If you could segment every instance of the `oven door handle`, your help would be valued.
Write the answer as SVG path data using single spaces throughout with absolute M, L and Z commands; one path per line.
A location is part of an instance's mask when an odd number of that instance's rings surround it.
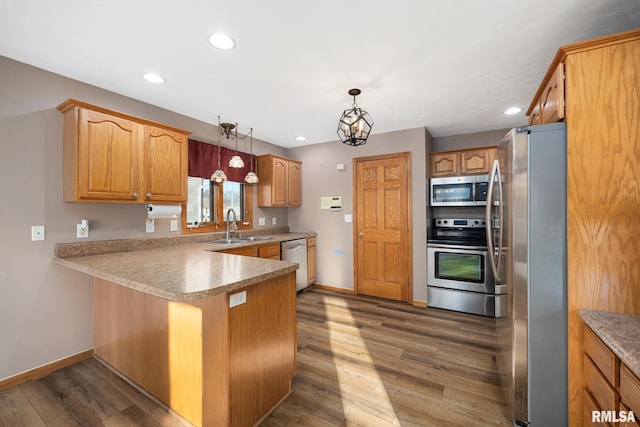
M 489 185 L 487 191 L 486 216 L 486 226 L 487 244 L 491 268 L 496 279 L 499 277 L 498 272 L 500 271 L 502 254 L 502 232 L 503 204 L 502 183 L 499 162 L 496 158 L 493 164 L 489 180 Z M 497 178 L 498 186 L 497 190 L 498 196 L 498 215 L 496 219 L 492 218 L 494 203 L 494 188 Z M 498 235 L 498 248 L 495 247 L 495 235 L 497 229 Z

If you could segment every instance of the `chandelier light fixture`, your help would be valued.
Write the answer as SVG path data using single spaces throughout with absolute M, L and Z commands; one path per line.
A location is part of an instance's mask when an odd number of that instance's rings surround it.
M 253 133 L 253 128 L 251 128 L 250 133 L 250 171 L 249 171 L 244 179 L 245 182 L 249 184 L 256 184 L 260 181 L 259 180 L 256 174 L 254 173 L 253 168 L 253 160 L 252 147 L 253 137 L 252 139 Z
M 344 111 L 339 122 L 337 133 L 342 143 L 353 146 L 357 146 L 365 144 L 373 125 L 373 121 L 369 114 L 364 110 L 358 107 L 356 101 L 356 96 L 360 94 L 362 90 L 354 88 L 348 91 L 349 95 L 353 96 L 353 101 L 352 108 Z
M 220 136 L 222 128 L 220 121 L 220 116 L 218 116 L 218 163 L 217 168 L 212 175 L 210 179 L 212 181 L 219 183 L 225 182 L 227 179 L 226 175 L 221 168 L 221 157 Z

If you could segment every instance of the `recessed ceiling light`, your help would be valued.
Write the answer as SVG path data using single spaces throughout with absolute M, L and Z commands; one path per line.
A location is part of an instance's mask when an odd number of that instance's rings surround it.
M 298 141 L 305 141 L 306 139 L 306 137 L 304 136 L 297 136 L 295 139 Z
M 522 111 L 522 108 L 516 107 L 511 107 L 504 111 L 504 114 L 507 115 L 513 115 L 518 113 Z
M 235 48 L 235 43 L 233 39 L 226 35 L 220 33 L 216 33 L 209 37 L 209 42 L 215 47 L 224 50 L 229 50 Z
M 150 82 L 158 84 L 165 83 L 166 79 L 163 77 L 157 74 L 151 73 L 146 73 L 141 76 L 146 80 Z

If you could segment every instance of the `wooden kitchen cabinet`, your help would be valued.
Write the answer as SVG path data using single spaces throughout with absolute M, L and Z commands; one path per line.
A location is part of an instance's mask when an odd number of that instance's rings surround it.
M 462 150 L 430 153 L 430 177 L 488 174 L 491 170 L 492 164 L 496 156 L 496 147 L 485 147 Z
M 280 260 L 280 243 L 274 243 L 270 244 L 266 244 L 246 246 L 238 248 L 229 249 L 221 251 L 220 252 L 239 255 L 257 257 L 269 259 Z
M 281 260 L 280 247 L 281 249 L 280 243 L 276 243 L 274 244 L 262 245 L 258 247 L 258 257 L 276 260 Z
M 259 181 L 258 186 L 258 198 L 257 205 L 261 207 L 272 207 L 276 206 L 285 207 L 301 207 L 301 162 L 283 157 L 269 154 L 256 157 Z
M 583 361 L 584 373 L 584 386 L 582 396 L 582 425 L 622 426 L 627 427 L 640 425 L 637 421 L 592 424 L 592 411 L 614 411 L 617 416 L 626 417 L 630 410 L 635 414 L 640 414 L 640 380 L 588 326 L 584 325 L 582 342 L 584 351 Z
M 258 256 L 258 252 L 257 247 L 253 246 L 248 246 L 250 247 L 243 247 L 218 251 L 221 252 L 231 254 L 246 256 L 256 257 Z
M 587 309 L 640 316 L 640 287 L 635 276 L 628 274 L 638 251 L 635 246 L 640 230 L 640 221 L 619 221 L 614 219 L 637 217 L 637 205 L 628 201 L 637 199 L 637 190 L 627 184 L 640 176 L 640 155 L 638 148 L 640 97 L 632 96 L 640 85 L 640 28 L 628 31 L 559 47 L 533 100 L 537 100 L 561 62 L 564 70 L 564 119 L 567 135 L 567 285 L 568 331 L 569 413 L 569 426 L 579 426 L 581 421 L 584 373 L 582 327 L 578 310 Z M 596 242 L 593 238 L 593 230 L 605 230 L 607 233 L 599 234 Z
M 640 379 L 633 374 L 624 364 L 621 364 L 620 369 L 620 383 L 619 390 L 621 402 L 620 411 L 631 411 L 635 414 L 636 422 L 621 423 L 621 425 L 630 426 L 640 426 L 640 405 Z
M 532 125 L 552 123 L 562 121 L 565 116 L 564 68 L 564 64 L 560 62 L 553 68 L 549 70 L 537 92 L 527 112 L 527 116 L 529 116 L 529 124 Z
M 316 282 L 316 255 L 317 257 L 316 248 L 316 237 L 309 237 L 307 240 L 307 264 L 308 284 L 311 285 Z
M 65 201 L 148 203 L 185 203 L 187 198 L 188 138 L 190 132 L 70 99 L 58 106 L 63 116 L 63 196 Z

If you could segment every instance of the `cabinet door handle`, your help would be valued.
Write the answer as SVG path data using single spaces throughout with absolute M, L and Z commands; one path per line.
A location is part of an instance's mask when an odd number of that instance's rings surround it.
M 136 192 L 135 191 L 132 195 L 132 198 L 136 199 L 139 198 L 139 194 Z
M 146 196 L 147 200 L 148 199 L 152 198 L 152 193 L 147 193 Z

